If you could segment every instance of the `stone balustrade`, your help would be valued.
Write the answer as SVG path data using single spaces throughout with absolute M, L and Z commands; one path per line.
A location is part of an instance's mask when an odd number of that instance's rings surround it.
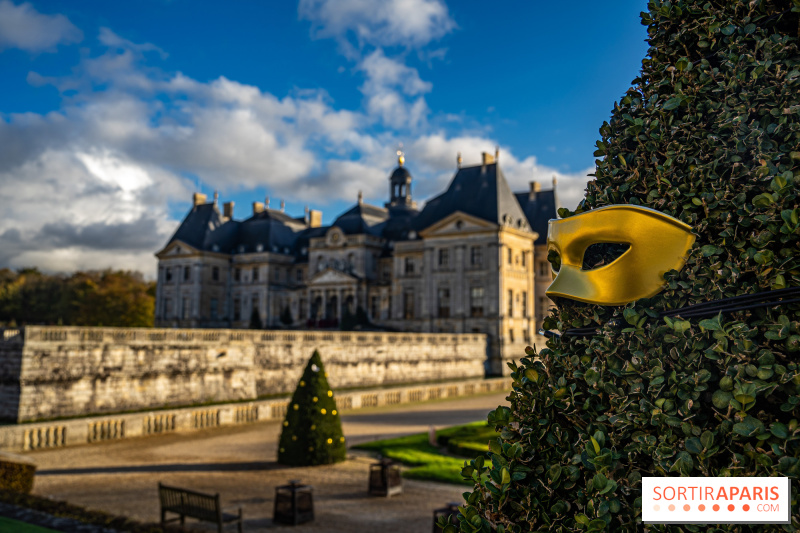
M 205 406 L 187 407 L 135 413 L 107 415 L 43 422 L 16 424 L 0 426 L 0 450 L 19 452 L 86 444 L 92 444 L 115 440 L 203 429 L 268 421 L 280 421 L 285 417 L 290 399 L 289 395 L 279 398 Z M 488 379 L 471 379 L 452 382 L 422 384 L 374 389 L 361 389 L 336 392 L 335 397 L 338 409 L 343 412 L 356 409 L 373 408 L 448 398 L 465 397 L 509 390 L 511 385 L 510 378 L 492 378 Z

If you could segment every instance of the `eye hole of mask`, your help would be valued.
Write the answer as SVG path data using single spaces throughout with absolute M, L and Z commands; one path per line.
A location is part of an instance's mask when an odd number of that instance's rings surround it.
M 550 264 L 553 271 L 557 273 L 560 269 L 561 263 L 561 258 L 557 251 L 551 249 L 548 253 L 547 260 Z
M 618 258 L 630 248 L 630 244 L 624 243 L 596 243 L 591 245 L 585 250 L 583 258 L 582 270 L 586 271 L 595 269 L 609 264 Z

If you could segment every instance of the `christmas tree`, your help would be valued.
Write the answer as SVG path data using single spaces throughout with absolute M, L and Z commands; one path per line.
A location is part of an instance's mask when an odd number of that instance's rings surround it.
M 462 532 L 585 531 L 641 531 L 641 477 L 646 476 L 786 476 L 792 479 L 793 499 L 796 503 L 800 464 L 800 304 L 777 300 L 777 291 L 800 287 L 800 72 L 800 3 L 792 0 L 708 1 L 650 1 L 643 16 L 650 48 L 641 73 L 601 127 L 596 175 L 577 211 L 560 210 L 558 215 L 568 219 L 608 205 L 625 204 L 651 208 L 686 223 L 696 237 L 683 267 L 666 272 L 662 292 L 622 305 L 600 305 L 559 298 L 557 309 L 545 320 L 545 328 L 563 333 L 512 366 L 514 384 L 509 405 L 497 408 L 488 418 L 502 434 L 490 447 L 490 462 L 476 458 L 462 473 L 476 481 L 458 525 Z M 799 514 L 792 512 L 792 525 L 647 526 L 657 531 L 797 531 Z M 583 271 L 614 261 L 627 247 L 601 245 L 585 251 Z M 705 317 L 688 311 L 688 306 L 712 302 L 728 306 Z M 551 252 L 554 271 L 562 258 Z M 747 303 L 729 298 L 747 295 Z
M 289 404 L 279 444 L 278 463 L 290 466 L 307 466 L 336 463 L 345 459 L 346 447 L 338 411 L 319 352 L 315 350 L 307 365 Z

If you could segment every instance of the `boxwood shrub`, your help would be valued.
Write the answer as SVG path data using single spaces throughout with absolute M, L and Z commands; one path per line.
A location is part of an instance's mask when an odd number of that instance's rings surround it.
M 307 365 L 289 404 L 279 443 L 278 463 L 290 466 L 308 466 L 334 463 L 345 460 L 346 446 L 339 415 L 336 405 L 319 352 L 315 350 Z
M 462 472 L 476 482 L 459 519 L 461 532 L 586 531 L 796 531 L 800 526 L 796 510 L 800 472 L 800 305 L 793 303 L 697 318 L 659 318 L 659 312 L 724 298 L 800 286 L 800 54 L 798 50 L 800 2 L 793 0 L 651 0 L 642 16 L 650 47 L 640 74 L 601 127 L 597 146 L 596 179 L 588 185 L 585 198 L 575 211 L 560 209 L 561 217 L 612 204 L 633 204 L 654 208 L 690 224 L 698 237 L 682 270 L 665 273 L 666 288 L 655 297 L 619 307 L 605 307 L 562 300 L 544 323 L 548 330 L 597 327 L 597 335 L 553 338 L 512 365 L 514 385 L 508 404 L 490 413 L 489 422 L 502 432 L 491 444 L 491 463 L 476 458 Z M 641 520 L 641 477 L 648 476 L 787 476 L 792 478 L 792 525 L 642 525 Z
M 4 452 L 0 452 L 0 490 L 4 490 L 16 492 L 24 494 L 29 494 L 33 487 L 34 479 L 36 468 L 35 464 L 25 458 Z

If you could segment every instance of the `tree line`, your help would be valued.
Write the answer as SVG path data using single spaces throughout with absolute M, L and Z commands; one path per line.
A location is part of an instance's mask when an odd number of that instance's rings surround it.
M 152 327 L 154 323 L 155 295 L 155 281 L 146 281 L 140 272 L 106 270 L 100 271 L 79 271 L 70 275 L 60 274 L 46 274 L 33 267 L 16 270 L 0 269 L 0 326 L 47 325 L 103 326 L 118 327 Z

